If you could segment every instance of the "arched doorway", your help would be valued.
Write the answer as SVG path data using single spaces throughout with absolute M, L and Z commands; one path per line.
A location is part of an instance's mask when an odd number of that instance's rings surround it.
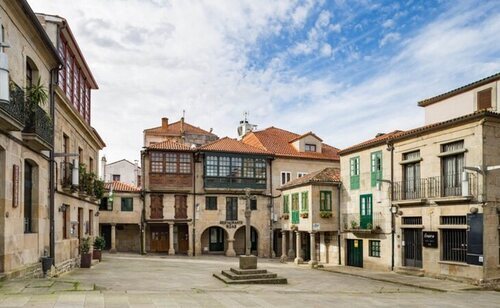
M 246 248 L 245 231 L 245 226 L 241 226 L 235 233 L 234 238 L 235 239 L 234 244 L 234 248 L 237 255 L 244 255 L 245 253 Z M 252 226 L 251 227 L 250 231 L 251 249 L 251 254 L 255 255 L 256 257 L 258 254 L 258 233 L 256 229 Z
M 228 238 L 226 230 L 221 227 L 216 226 L 212 226 L 204 230 L 201 236 L 201 241 L 202 253 L 207 254 L 207 253 L 222 254 L 226 252 L 227 246 L 227 238 Z

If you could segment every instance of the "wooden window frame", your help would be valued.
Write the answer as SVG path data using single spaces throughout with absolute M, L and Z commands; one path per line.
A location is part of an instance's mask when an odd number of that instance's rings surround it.
M 350 189 L 352 190 L 359 189 L 360 187 L 360 173 L 361 175 L 360 168 L 360 156 L 355 156 L 357 157 L 351 157 L 349 161 L 350 163 Z
M 476 109 L 477 111 L 490 109 L 494 107 L 493 104 L 493 87 L 490 87 L 485 89 L 481 90 L 476 93 Z
M 300 206 L 301 212 L 307 213 L 309 208 L 309 202 L 308 191 L 303 191 L 305 192 L 301 192 L 300 198 L 301 208 Z
M 121 197 L 121 204 L 120 211 L 123 212 L 134 212 L 133 197 Z M 131 208 L 129 209 L 124 209 L 124 201 L 129 201 L 130 199 L 130 204 Z
M 332 210 L 332 202 L 333 204 L 332 196 L 332 192 L 330 191 L 320 191 L 320 211 L 331 212 Z M 330 196 L 329 197 L 327 200 L 326 196 Z M 329 202 L 326 201 L 330 200 L 329 201 Z
M 381 241 L 379 240 L 369 240 L 368 245 L 369 243 L 369 256 L 371 257 L 375 257 L 380 258 L 381 256 Z
M 205 210 L 210 210 L 208 211 L 216 210 L 218 209 L 217 202 L 217 196 L 206 196 L 205 199 Z M 209 201 L 210 200 L 212 201 Z
M 377 152 L 372 152 L 370 155 L 370 167 L 371 183 L 371 187 L 376 187 L 377 185 L 377 179 L 382 179 L 383 173 L 383 156 L 382 151 L 375 151 Z M 380 170 L 376 170 L 377 168 L 377 159 L 380 159 L 380 163 L 379 166 Z

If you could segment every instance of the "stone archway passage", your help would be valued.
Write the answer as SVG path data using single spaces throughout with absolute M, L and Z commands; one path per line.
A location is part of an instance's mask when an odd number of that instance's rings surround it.
M 202 253 L 224 253 L 227 249 L 227 242 L 228 238 L 226 230 L 220 227 L 216 226 L 212 226 L 204 230 L 201 236 L 201 243 Z
M 245 226 L 241 226 L 235 233 L 234 238 L 234 248 L 237 255 L 244 255 L 245 253 L 246 246 L 245 235 Z M 252 226 L 251 227 L 250 233 L 251 247 L 251 253 L 256 256 L 258 255 L 258 233 L 256 229 Z

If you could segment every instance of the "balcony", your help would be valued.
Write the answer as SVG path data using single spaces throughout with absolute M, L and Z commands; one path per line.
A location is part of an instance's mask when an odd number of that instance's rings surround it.
M 36 106 L 32 112 L 28 111 L 23 132 L 23 139 L 27 144 L 31 148 L 36 151 L 52 150 L 53 146 L 53 133 L 52 120 L 46 112 L 40 106 Z
M 225 188 L 242 189 L 249 188 L 262 190 L 266 189 L 266 179 L 248 178 L 219 177 L 205 177 L 205 188 Z
M 358 213 L 350 213 L 342 215 L 342 222 L 343 230 L 348 232 L 357 233 L 373 233 L 375 234 L 384 232 L 385 222 L 386 220 L 383 214 L 380 212 L 369 215 L 361 215 Z
M 67 192 L 71 192 L 72 193 L 77 191 L 77 187 L 73 185 L 73 164 L 66 162 L 62 162 L 61 165 L 61 185 L 63 190 Z
M 25 112 L 24 92 L 21 88 L 14 84 L 12 84 L 10 91 L 10 102 L 0 101 L 0 129 L 7 131 L 21 131 L 24 126 Z
M 478 187 L 477 176 L 471 173 L 465 173 L 465 180 L 463 177 L 462 173 L 458 174 L 455 173 L 442 176 L 431 177 L 422 179 L 411 180 L 395 182 L 393 186 L 394 192 L 394 199 L 395 203 L 423 203 L 428 199 L 447 199 L 454 200 L 459 199 L 470 200 L 473 196 L 477 196 Z

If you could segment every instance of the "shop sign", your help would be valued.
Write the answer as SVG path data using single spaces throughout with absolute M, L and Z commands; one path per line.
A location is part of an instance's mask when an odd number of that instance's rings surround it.
M 424 231 L 423 234 L 423 246 L 429 248 L 437 248 L 438 246 L 438 232 L 434 231 Z
M 244 224 L 243 223 L 242 221 L 220 221 L 221 226 L 222 225 L 223 225 L 227 226 L 225 227 L 229 229 L 233 228 L 237 228 L 239 224 L 240 225 Z

